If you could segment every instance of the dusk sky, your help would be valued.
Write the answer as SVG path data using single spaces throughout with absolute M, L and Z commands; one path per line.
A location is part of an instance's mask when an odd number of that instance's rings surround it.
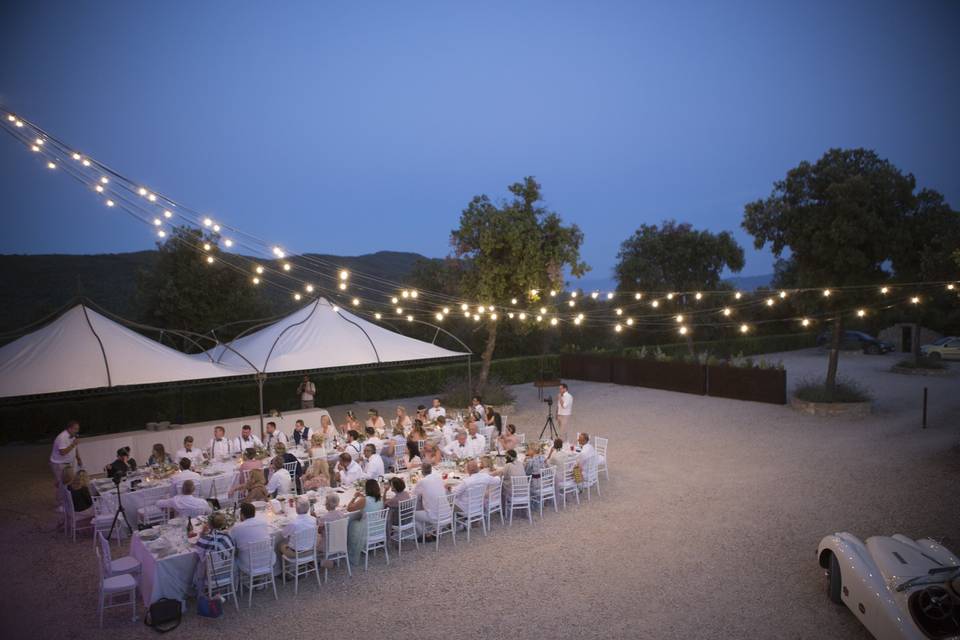
M 608 278 L 620 243 L 640 225 L 672 218 L 716 231 L 732 229 L 748 253 L 744 276 L 770 272 L 772 258 L 739 229 L 744 203 L 769 194 L 773 182 L 802 160 L 815 160 L 830 147 L 870 147 L 960 207 L 960 1 L 907 2 L 548 2 L 321 2 L 285 3 L 5 2 L 0 21 L 0 103 L 95 158 L 153 189 L 292 250 L 354 255 L 381 250 L 416 251 L 435 258 L 449 253 L 449 233 L 473 194 L 505 195 L 506 184 L 532 174 L 542 183 L 548 206 L 585 231 L 584 258 L 595 269 L 590 278 Z M 67 176 L 52 174 L 9 136 L 0 136 L 1 253 L 89 253 L 140 250 L 154 247 L 152 231 L 103 204 Z

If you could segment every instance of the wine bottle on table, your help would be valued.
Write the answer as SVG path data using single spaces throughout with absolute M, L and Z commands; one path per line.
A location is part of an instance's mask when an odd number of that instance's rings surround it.
M 187 525 L 186 530 L 188 539 L 192 534 L 193 530 L 192 520 L 192 517 L 188 516 L 187 519 Z

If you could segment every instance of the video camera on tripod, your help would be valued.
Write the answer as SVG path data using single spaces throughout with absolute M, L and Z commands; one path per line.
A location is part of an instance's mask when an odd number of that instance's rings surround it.
M 554 424 L 552 413 L 552 408 L 553 400 L 552 396 L 548 395 L 542 401 L 548 405 L 548 414 L 543 428 L 539 437 L 542 441 L 545 433 L 549 432 L 551 439 L 555 439 L 559 437 L 559 435 Z
M 547 395 L 543 400 L 544 403 L 548 404 L 548 406 L 552 407 L 553 400 L 551 395 Z

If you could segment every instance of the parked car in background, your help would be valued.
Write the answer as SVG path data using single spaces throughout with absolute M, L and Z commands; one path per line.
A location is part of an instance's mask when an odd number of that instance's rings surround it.
M 947 640 L 960 636 L 960 560 L 948 549 L 930 538 L 914 540 L 903 535 L 869 537 L 865 542 L 846 532 L 825 536 L 818 545 L 817 556 L 820 566 L 826 570 L 828 599 L 837 604 L 845 604 L 877 640 Z
M 861 350 L 866 354 L 877 355 L 893 351 L 895 347 L 892 343 L 879 340 L 863 332 L 850 330 L 842 331 L 840 348 L 844 350 Z M 829 347 L 831 342 L 832 334 L 828 331 L 820 334 L 817 339 L 817 345 L 823 347 Z
M 922 355 L 931 359 L 960 360 L 960 337 L 949 336 L 941 339 L 929 345 L 923 345 L 920 349 Z

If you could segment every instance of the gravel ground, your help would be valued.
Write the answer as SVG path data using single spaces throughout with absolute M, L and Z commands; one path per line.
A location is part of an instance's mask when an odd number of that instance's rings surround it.
M 901 532 L 910 536 L 950 537 L 955 552 L 960 545 L 960 420 L 960 379 L 907 376 L 886 371 L 898 356 L 843 356 L 840 372 L 861 381 L 877 396 L 875 416 L 860 420 L 815 419 L 783 407 L 612 385 L 571 381 L 578 428 L 610 437 L 611 480 L 603 483 L 603 497 L 528 525 L 524 520 L 507 529 L 495 523 L 491 537 L 442 543 L 440 551 L 408 552 L 386 566 L 381 558 L 351 579 L 338 575 L 320 589 L 307 585 L 298 596 L 282 587 L 278 604 L 266 592 L 255 593 L 253 610 L 229 608 L 222 620 L 200 619 L 190 612 L 174 635 L 195 638 L 234 637 L 250 628 L 283 638 L 314 634 L 366 637 L 403 634 L 412 626 L 419 637 L 478 638 L 501 634 L 519 637 L 746 638 L 868 638 L 851 613 L 828 603 L 814 551 L 821 536 L 842 529 L 863 536 Z M 1 627 L 8 638 L 97 638 L 120 633 L 126 638 L 154 637 L 152 632 L 119 609 L 106 612 L 105 631 L 96 630 L 96 561 L 89 539 L 73 544 L 55 535 L 52 494 L 46 461 L 48 446 L 0 448 L 0 546 L 6 568 L 0 601 Z M 532 386 L 517 387 L 517 414 L 509 418 L 530 435 L 538 435 L 545 413 Z M 826 371 L 824 353 L 813 350 L 781 354 L 791 381 Z M 930 429 L 919 430 L 922 387 L 931 388 Z M 411 409 L 425 398 L 371 404 L 387 414 L 400 402 Z M 346 406 L 331 409 L 338 420 Z

